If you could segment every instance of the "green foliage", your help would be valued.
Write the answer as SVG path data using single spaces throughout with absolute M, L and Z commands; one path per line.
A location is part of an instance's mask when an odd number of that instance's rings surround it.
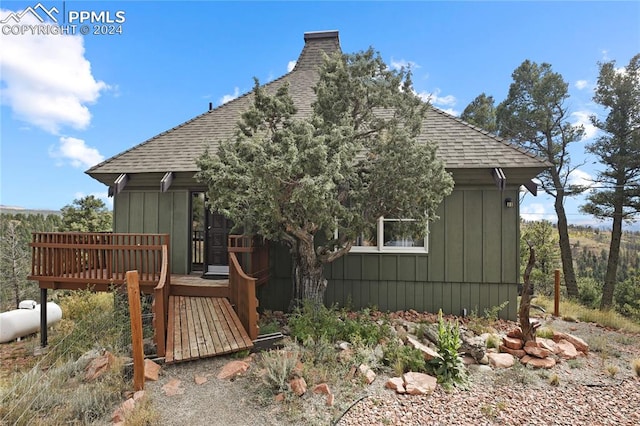
M 65 360 L 74 359 L 96 346 L 106 348 L 115 353 L 119 352 L 130 343 L 130 328 L 129 319 L 114 308 L 114 293 L 96 293 L 81 290 L 69 292 L 58 300 L 63 312 L 63 318 L 56 326 L 55 330 L 50 339 L 50 350 L 52 358 Z
M 381 340 L 389 335 L 389 326 L 385 324 L 379 325 L 370 318 L 369 311 L 365 309 L 358 313 L 350 313 L 344 310 L 339 310 L 335 307 L 328 308 L 323 305 L 317 305 L 311 301 L 305 301 L 302 307 L 296 309 L 289 318 L 288 323 L 292 336 L 303 343 L 310 338 L 314 341 L 326 340 L 332 343 L 342 340 L 349 342 L 356 340 L 364 346 L 370 346 L 375 345 Z
M 451 192 L 454 183 L 441 161 L 436 158 L 436 144 L 416 142 L 426 111 L 426 105 L 413 93 L 410 73 L 389 68 L 373 49 L 351 55 L 333 54 L 320 67 L 311 114 L 306 118 L 296 114 L 298 108 L 308 105 L 294 105 L 286 83 L 269 92 L 256 81 L 253 93 L 254 104 L 243 114 L 234 138 L 220 142 L 217 152 L 203 154 L 197 161 L 200 171 L 195 177 L 207 186 L 212 209 L 221 212 L 247 233 L 255 233 L 288 246 L 299 272 L 296 276 L 296 298 L 321 302 L 326 282 L 322 276 L 322 265 L 346 254 L 356 237 L 371 230 L 379 217 L 410 218 L 416 221 L 405 223 L 415 235 L 424 236 L 429 221 L 436 219 L 436 210 L 443 198 Z
M 617 284 L 614 294 L 615 306 L 616 311 L 617 311 L 624 316 L 640 321 L 640 279 L 633 277 Z
M 62 207 L 62 224 L 61 231 L 86 232 L 103 232 L 112 230 L 112 213 L 107 208 L 103 201 L 92 195 L 89 195 L 82 198 L 74 200 L 72 204 Z
M 490 334 L 487 339 L 486 342 L 486 347 L 489 348 L 499 348 L 501 341 L 500 337 L 495 334 Z
M 41 214 L 13 214 L 1 213 L 0 219 L 0 266 L 0 311 L 15 309 L 21 300 L 38 298 L 38 287 L 32 283 L 27 282 L 26 278 L 28 274 L 31 260 L 31 252 L 28 246 L 32 239 L 32 232 L 53 231 L 58 230 L 61 223 L 61 217 L 53 214 L 45 216 Z
M 535 248 L 536 258 L 536 262 L 531 273 L 531 281 L 534 285 L 535 294 L 552 295 L 554 290 L 554 270 L 561 267 L 560 255 L 560 251 L 558 243 L 558 234 L 552 223 L 546 220 L 541 221 L 521 222 L 520 257 L 520 265 L 521 273 L 525 271 L 529 256 L 527 241 Z
M 496 109 L 493 96 L 487 96 L 484 92 L 478 96 L 465 108 L 460 117 L 463 120 L 482 129 L 493 133 L 497 131 L 496 114 Z
M 419 350 L 407 345 L 389 344 L 384 346 L 384 355 L 383 360 L 384 364 L 392 368 L 395 374 L 399 376 L 407 372 L 425 372 L 429 371 L 426 364 L 423 353 Z
M 455 386 L 465 389 L 468 385 L 468 376 L 467 371 L 461 358 L 458 353 L 462 343 L 460 336 L 458 323 L 445 322 L 442 316 L 442 310 L 439 311 L 438 332 L 438 352 L 440 356 L 429 361 L 428 365 L 437 378 L 439 383 L 446 389 Z
M 599 306 L 602 294 L 602 285 L 592 278 L 586 277 L 580 277 L 578 280 L 579 295 L 579 299 L 580 303 L 587 307 L 592 308 L 596 308 Z
M 484 318 L 488 320 L 491 323 L 495 323 L 499 318 L 499 314 L 502 310 L 506 308 L 509 302 L 508 300 L 501 303 L 502 304 L 495 306 L 490 307 L 492 308 L 485 308 L 484 313 Z

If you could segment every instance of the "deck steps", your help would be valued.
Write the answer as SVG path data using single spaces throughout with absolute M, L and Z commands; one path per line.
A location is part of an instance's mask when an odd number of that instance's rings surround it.
M 226 298 L 214 297 L 201 297 L 179 296 L 174 295 L 169 297 L 167 344 L 165 362 L 172 363 L 210 357 L 249 349 L 253 347 L 253 343 L 241 323 L 236 313 Z

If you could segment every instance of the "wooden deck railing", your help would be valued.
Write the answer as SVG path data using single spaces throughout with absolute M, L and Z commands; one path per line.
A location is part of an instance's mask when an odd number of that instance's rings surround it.
M 88 289 L 95 291 L 108 291 L 116 287 L 124 286 L 126 281 L 126 271 L 138 270 L 140 289 L 144 293 L 154 295 L 153 305 L 155 340 L 159 356 L 164 356 L 166 349 L 166 338 L 168 315 L 167 309 L 170 290 L 170 283 L 169 234 L 78 233 L 34 233 L 30 245 L 32 252 L 32 265 L 29 280 L 39 281 L 40 289 L 67 289 L 71 290 Z
M 169 255 L 167 245 L 162 245 L 162 264 L 160 276 L 158 284 L 154 289 L 153 308 L 154 339 L 156 344 L 157 351 L 157 355 L 161 357 L 165 356 L 166 350 L 166 343 L 168 320 L 168 309 L 170 290 Z
M 269 254 L 267 241 L 255 236 L 237 235 L 228 235 L 228 253 L 237 253 L 237 260 L 246 274 L 256 279 L 256 285 L 259 286 L 268 282 L 269 274 Z
M 240 265 L 235 252 L 229 251 L 229 286 L 230 300 L 235 309 L 242 324 L 252 340 L 256 340 L 259 334 L 258 317 L 257 309 L 258 303 L 256 296 L 256 278 L 252 278 L 245 274 Z
M 97 290 L 104 290 L 112 284 L 120 285 L 124 283 L 126 271 L 138 270 L 140 278 L 140 285 L 144 292 L 150 293 L 159 282 L 162 268 L 162 246 L 169 246 L 169 234 L 127 234 L 105 233 L 34 233 L 30 245 L 32 252 L 32 268 L 28 279 L 39 281 L 42 288 L 44 283 L 50 283 L 52 288 L 77 289 L 86 288 L 89 284 Z

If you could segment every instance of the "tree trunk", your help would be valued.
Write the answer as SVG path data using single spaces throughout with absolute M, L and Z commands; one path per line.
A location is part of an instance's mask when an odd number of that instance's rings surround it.
M 321 305 L 324 301 L 324 296 L 327 285 L 327 281 L 324 276 L 323 264 L 321 263 L 316 254 L 312 237 L 310 241 L 299 240 L 293 250 L 292 257 L 294 264 L 294 299 L 292 302 L 297 305 L 306 300 L 310 300 L 314 305 Z
M 556 192 L 554 205 L 557 216 L 557 226 L 559 238 L 559 242 L 563 273 L 565 284 L 569 297 L 578 298 L 579 292 L 573 265 L 573 261 L 568 231 L 568 226 L 564 204 L 564 192 L 560 185 L 560 180 L 554 177 L 554 184 L 557 180 L 556 188 L 560 188 Z
M 532 298 L 530 294 L 530 275 L 535 263 L 535 250 L 528 242 L 530 254 L 528 262 L 524 273 L 522 293 L 519 310 L 519 320 L 522 332 L 522 339 L 525 343 L 529 341 L 535 341 L 535 330 L 530 321 L 530 312 L 531 300 Z
M 613 299 L 615 287 L 617 279 L 617 271 L 619 260 L 619 253 L 621 241 L 622 227 L 623 199 L 622 188 L 619 184 L 615 189 L 614 202 L 614 210 L 610 246 L 603 290 L 600 309 L 605 310 L 610 309 L 613 305 Z

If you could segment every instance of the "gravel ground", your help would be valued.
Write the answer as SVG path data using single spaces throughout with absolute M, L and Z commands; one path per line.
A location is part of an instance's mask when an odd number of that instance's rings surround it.
M 232 358 L 222 357 L 163 367 L 160 381 L 147 385 L 153 405 L 159 411 L 162 425 L 254 425 L 331 424 L 338 418 L 338 425 L 484 425 L 500 424 L 513 425 L 640 425 L 640 380 L 631 369 L 631 359 L 640 358 L 640 336 L 606 330 L 591 324 L 552 320 L 544 324 L 556 330 L 571 333 L 586 340 L 594 350 L 589 356 L 570 363 L 563 362 L 550 370 L 532 370 L 518 365 L 512 369 L 472 374 L 470 390 L 466 391 L 455 390 L 447 392 L 440 388 L 430 395 L 420 396 L 397 395 L 383 386 L 387 378 L 381 374 L 369 387 L 362 389 L 363 398 L 336 396 L 336 406 L 329 411 L 322 403 L 322 399 L 305 395 L 293 420 L 285 414 L 287 405 L 280 403 L 260 403 L 253 376 L 248 374 L 232 382 L 218 380 L 215 376 L 221 367 Z M 182 393 L 167 397 L 161 388 L 173 379 L 181 380 Z M 208 377 L 206 383 L 199 385 L 194 382 L 195 375 Z M 556 374 L 558 386 L 552 386 L 549 381 Z M 615 366 L 619 370 L 613 377 L 610 373 Z

